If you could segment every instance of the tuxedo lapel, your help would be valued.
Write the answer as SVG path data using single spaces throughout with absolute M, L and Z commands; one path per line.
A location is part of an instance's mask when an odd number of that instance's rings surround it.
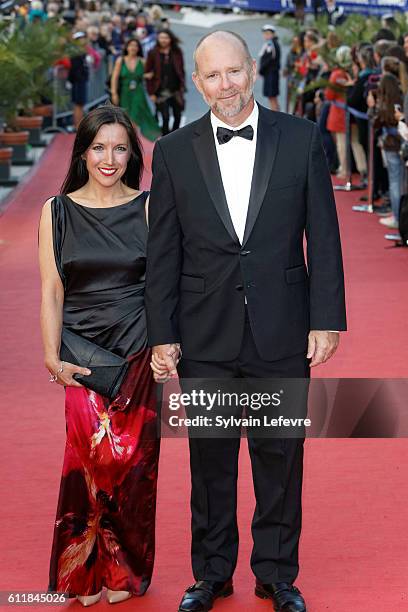
M 259 105 L 259 114 L 257 136 L 257 142 L 249 203 L 244 235 L 243 241 L 243 245 L 247 242 L 255 223 L 264 199 L 266 191 L 272 171 L 278 147 L 280 131 L 276 124 L 276 121 L 272 112 Z
M 222 181 L 210 118 L 210 112 L 198 122 L 193 140 L 193 147 L 205 183 L 214 205 L 226 229 L 234 241 L 239 242 L 231 218 L 228 206 Z

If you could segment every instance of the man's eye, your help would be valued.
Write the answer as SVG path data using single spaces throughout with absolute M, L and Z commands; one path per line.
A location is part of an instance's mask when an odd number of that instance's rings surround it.
M 216 75 L 215 74 L 211 74 L 207 76 L 207 79 L 211 79 L 215 78 Z

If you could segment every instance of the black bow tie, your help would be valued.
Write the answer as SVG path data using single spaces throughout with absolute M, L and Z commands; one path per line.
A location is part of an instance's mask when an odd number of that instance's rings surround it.
M 248 125 L 238 130 L 232 130 L 227 128 L 221 127 L 217 127 L 217 138 L 220 145 L 224 144 L 230 141 L 234 137 L 240 137 L 244 138 L 248 140 L 253 140 L 254 133 L 253 126 Z

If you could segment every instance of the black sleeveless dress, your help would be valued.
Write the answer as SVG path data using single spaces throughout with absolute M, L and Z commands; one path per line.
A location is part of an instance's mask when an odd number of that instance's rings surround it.
M 80 205 L 65 195 L 55 197 L 52 203 L 53 239 L 56 265 L 65 289 L 63 315 L 63 323 L 68 329 L 129 360 L 129 370 L 118 396 L 111 400 L 85 388 L 67 387 L 65 403 L 67 438 L 50 567 L 50 590 L 77 595 L 97 594 L 103 586 L 113 590 L 126 590 L 141 596 L 149 586 L 153 569 L 157 475 L 159 448 L 157 429 L 156 389 L 150 366 L 150 350 L 147 346 L 144 304 L 147 228 L 145 216 L 145 204 L 148 194 L 144 192 L 127 203 L 112 208 L 91 208 Z

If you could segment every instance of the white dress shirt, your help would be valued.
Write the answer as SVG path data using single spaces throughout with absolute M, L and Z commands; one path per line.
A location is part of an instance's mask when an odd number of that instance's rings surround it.
M 211 122 L 214 134 L 217 155 L 227 202 L 232 222 L 237 235 L 242 245 L 247 215 L 255 157 L 257 138 L 257 132 L 259 111 L 256 102 L 251 115 L 240 125 L 233 128 L 220 120 L 211 112 Z M 218 126 L 229 129 L 238 130 L 250 124 L 254 131 L 253 141 L 240 137 L 233 137 L 229 142 L 219 145 L 216 134 Z

